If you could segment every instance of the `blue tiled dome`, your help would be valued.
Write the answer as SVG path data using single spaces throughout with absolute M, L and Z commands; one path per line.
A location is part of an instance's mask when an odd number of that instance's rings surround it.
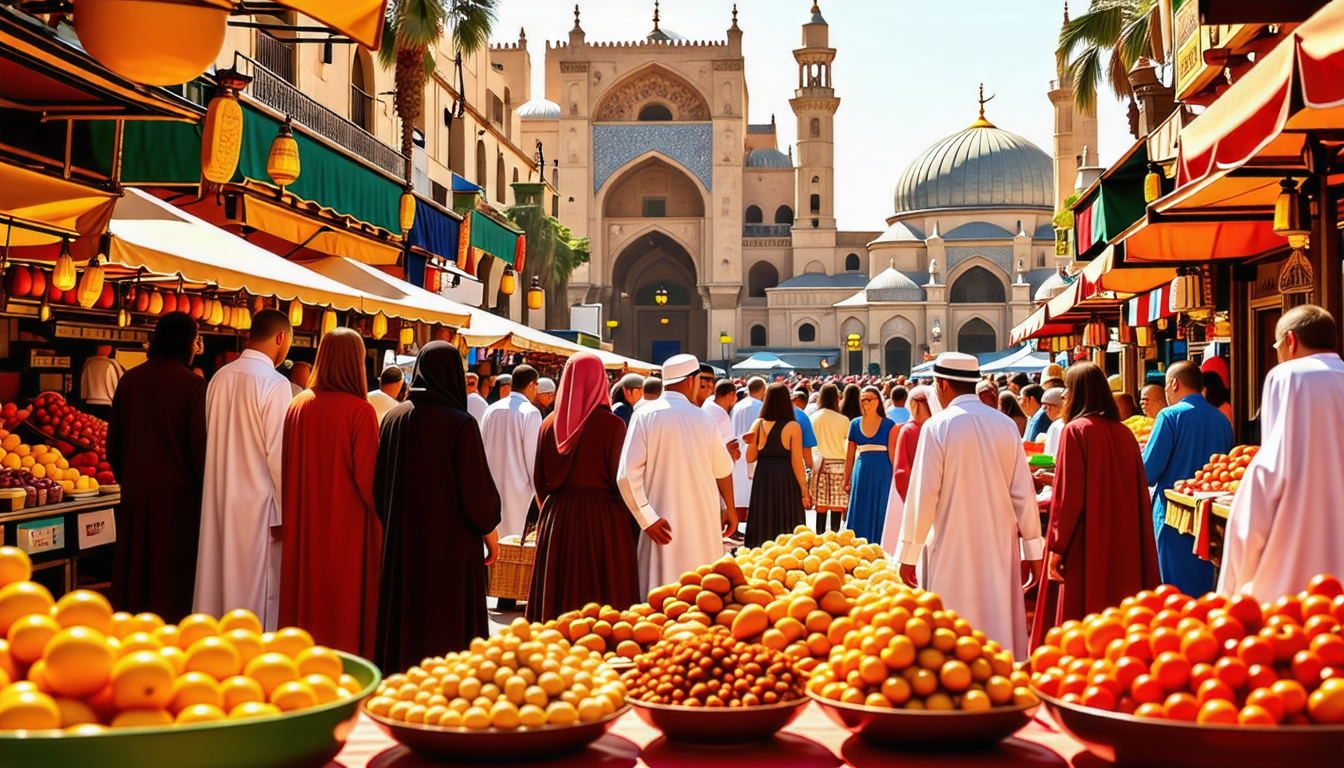
M 1044 151 L 1021 136 L 999 129 L 982 118 L 969 128 L 939 141 L 916 158 L 903 172 L 895 191 L 895 210 L 896 214 L 928 210 L 1038 207 L 1049 210 L 1053 208 L 1053 161 Z
M 745 166 L 749 168 L 793 168 L 793 162 L 786 154 L 775 149 L 767 148 L 753 150 L 748 153 L 745 159 Z

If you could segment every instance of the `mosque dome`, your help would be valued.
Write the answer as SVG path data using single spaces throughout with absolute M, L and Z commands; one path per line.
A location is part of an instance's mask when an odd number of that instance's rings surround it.
M 867 302 L 924 301 L 923 290 L 911 279 L 892 266 L 875 276 L 865 287 L 865 293 Z
M 749 168 L 793 168 L 792 159 L 784 153 L 772 148 L 761 148 L 749 152 L 745 159 L 745 166 Z
M 943 139 L 927 149 L 906 167 L 897 184 L 894 198 L 896 214 L 926 210 L 1008 208 L 1036 207 L 1051 210 L 1054 204 L 1053 177 L 1053 162 L 1050 156 L 1025 138 L 995 126 L 982 116 L 971 127 Z
M 544 120 L 559 119 L 561 115 L 561 108 L 559 104 L 543 97 L 536 97 L 524 103 L 518 108 L 517 113 L 521 120 Z
M 1066 275 L 1061 271 L 1057 271 L 1048 277 L 1038 288 L 1035 293 L 1033 298 L 1035 302 L 1044 302 L 1052 299 L 1061 293 L 1071 284 L 1072 280 L 1067 279 Z

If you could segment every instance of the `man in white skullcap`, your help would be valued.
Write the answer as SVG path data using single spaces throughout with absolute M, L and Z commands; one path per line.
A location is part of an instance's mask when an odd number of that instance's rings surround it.
M 1027 629 L 1021 580 L 1021 559 L 1026 558 L 1039 575 L 1043 545 L 1034 488 L 1016 425 L 1010 418 L 980 401 L 974 390 L 980 378 L 976 357 L 951 351 L 938 356 L 933 368 L 935 395 L 944 409 L 923 425 L 906 496 L 898 555 L 901 580 L 916 586 L 916 565 L 923 549 L 926 559 L 921 587 L 938 593 L 945 604 L 1021 660 L 1027 656 Z
M 555 381 L 548 377 L 543 377 L 538 380 L 536 397 L 533 401 L 534 406 L 538 408 L 544 418 L 551 413 L 556 397 L 557 386 Z

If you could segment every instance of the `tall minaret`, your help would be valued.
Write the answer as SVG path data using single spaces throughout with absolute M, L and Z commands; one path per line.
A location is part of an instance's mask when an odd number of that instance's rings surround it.
M 1055 111 L 1054 149 L 1054 179 L 1057 210 L 1063 207 L 1063 201 L 1073 193 L 1084 148 L 1088 146 L 1093 154 L 1097 152 L 1097 120 L 1095 114 L 1083 114 L 1074 105 L 1074 94 L 1072 78 L 1065 65 L 1059 64 L 1057 68 L 1057 79 L 1052 81 L 1049 96 Z M 1066 27 L 1069 23 L 1067 2 L 1064 7 L 1063 23 Z
M 831 69 L 836 52 L 828 43 L 828 24 L 821 15 L 818 5 L 814 3 L 811 9 L 811 18 L 802 28 L 802 47 L 792 51 L 799 66 L 798 86 L 790 103 L 797 118 L 797 194 L 795 239 L 801 231 L 816 229 L 834 230 L 834 116 L 840 102 L 833 88 Z

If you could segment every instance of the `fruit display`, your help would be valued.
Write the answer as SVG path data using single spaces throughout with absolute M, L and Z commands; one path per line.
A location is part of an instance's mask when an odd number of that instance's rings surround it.
M 631 699 L 654 704 L 712 708 L 736 708 L 775 704 L 803 699 L 805 674 L 794 670 L 793 660 L 780 651 L 735 639 L 727 628 L 718 626 L 705 635 L 681 640 L 671 639 L 658 642 L 647 652 L 637 657 L 633 668 L 623 673 L 622 678 Z
M 106 450 L 107 422 L 84 413 L 68 403 L 60 393 L 48 391 L 40 394 L 32 402 L 28 423 L 45 436 L 57 438 L 73 444 L 81 449 L 95 452 L 100 462 L 105 462 Z
M 366 704 L 367 711 L 378 718 L 403 723 L 473 730 L 535 728 L 546 725 L 570 725 L 595 722 L 625 707 L 626 689 L 616 672 L 602 663 L 601 653 L 571 642 L 555 629 L 529 623 L 520 617 L 504 630 L 487 639 L 475 638 L 467 651 L 427 659 L 403 673 L 389 675 Z
M 1155 423 L 1155 419 L 1146 416 L 1142 414 L 1139 414 L 1126 419 L 1123 423 L 1134 435 L 1141 448 L 1146 445 L 1150 438 L 1153 427 Z
M 1037 703 L 1026 672 L 1015 670 L 1013 655 L 950 610 L 945 609 L 937 594 L 916 589 L 893 595 L 863 594 L 847 620 L 851 624 L 829 653 L 826 661 L 814 669 L 807 685 L 810 692 L 821 700 L 885 709 L 985 711 L 995 707 L 1028 706 Z
M 21 408 L 15 403 L 6 403 L 0 406 L 0 426 L 5 430 L 13 430 L 20 424 L 26 420 L 30 414 L 30 409 L 26 408 Z
M 1248 465 L 1259 450 L 1259 446 L 1236 446 L 1228 454 L 1215 454 L 1191 479 L 1178 481 L 1173 488 L 1176 492 L 1189 495 L 1206 492 L 1235 493 Z
M 1194 599 L 1167 585 L 1129 597 L 1099 614 L 1053 628 L 1029 659 L 1032 683 L 1042 694 L 1082 707 L 1149 718 L 1193 722 L 1197 724 L 1263 726 L 1344 724 L 1344 585 L 1332 575 L 1314 577 L 1303 592 L 1263 604 L 1246 595 L 1227 596 L 1213 593 Z
M 292 627 L 264 634 L 259 619 L 247 610 L 235 610 L 220 618 L 194 613 L 173 626 L 155 614 L 115 612 L 104 596 L 80 589 L 55 600 L 45 586 L 31 581 L 31 562 L 22 550 L 0 546 L 0 696 L 0 730 L 64 730 L 67 735 L 96 734 L 125 727 L 178 725 L 281 715 L 356 696 L 362 686 L 345 672 L 341 655 L 317 644 L 305 630 Z
M 109 470 L 105 475 L 87 464 L 95 458 L 93 453 L 78 454 L 68 460 L 60 449 L 43 444 L 29 445 L 24 443 L 19 435 L 0 428 L 0 481 L 0 487 L 20 488 L 30 487 L 38 491 L 46 491 L 46 498 L 25 506 L 61 502 L 63 495 L 74 491 L 97 490 L 100 485 L 99 476 L 108 481 L 113 478 Z

